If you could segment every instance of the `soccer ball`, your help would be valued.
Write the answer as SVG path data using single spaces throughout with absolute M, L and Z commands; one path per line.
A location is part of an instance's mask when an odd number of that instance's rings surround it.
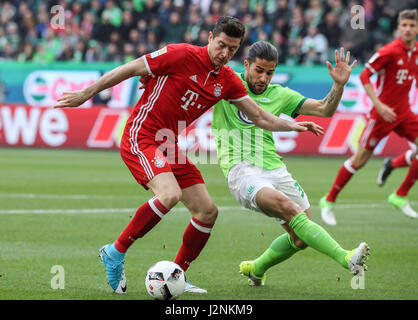
M 173 300 L 178 298 L 184 291 L 186 283 L 184 270 L 180 266 L 173 262 L 169 261 L 160 261 L 155 264 L 148 269 L 145 280 L 145 284 L 147 291 L 150 295 L 152 297 L 159 300 Z

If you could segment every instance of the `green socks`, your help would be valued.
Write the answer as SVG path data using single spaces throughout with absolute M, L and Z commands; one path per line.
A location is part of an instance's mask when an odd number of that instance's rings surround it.
M 308 219 L 305 213 L 302 213 L 297 215 L 290 221 L 289 225 L 294 231 L 299 238 L 304 241 L 307 245 L 320 252 L 325 254 L 333 259 L 346 269 L 348 269 L 348 265 L 345 258 L 347 251 L 342 248 L 323 228 L 314 222 Z
M 347 253 L 321 226 L 310 220 L 308 218 L 304 212 L 296 216 L 290 221 L 289 225 L 300 239 L 304 241 L 307 245 L 320 252 L 325 254 L 333 259 L 346 269 L 348 269 L 348 265 L 345 259 Z M 259 277 L 262 277 L 267 270 L 273 266 L 284 261 L 300 250 L 292 241 L 288 233 L 285 233 L 274 240 L 270 246 L 261 256 L 254 260 L 254 274 Z
M 282 262 L 290 257 L 295 253 L 301 249 L 294 245 L 288 233 L 285 233 L 280 236 L 274 240 L 270 246 L 261 256 L 254 260 L 254 274 L 259 277 L 262 277 L 267 270 L 278 263 Z

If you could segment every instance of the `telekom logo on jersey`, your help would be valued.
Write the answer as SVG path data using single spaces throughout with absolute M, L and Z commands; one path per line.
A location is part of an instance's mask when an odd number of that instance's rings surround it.
M 191 90 L 187 90 L 187 91 L 183 97 L 180 99 L 185 103 L 180 106 L 185 110 L 188 111 L 189 104 L 191 106 L 195 106 L 196 103 L 199 96 L 199 94 Z M 197 109 L 199 109 L 203 107 L 206 107 L 199 104 L 197 105 Z
M 407 74 L 408 76 L 408 70 L 406 69 L 399 69 L 397 72 L 396 79 L 397 79 L 396 83 L 399 84 L 403 84 L 403 81 L 408 79 Z

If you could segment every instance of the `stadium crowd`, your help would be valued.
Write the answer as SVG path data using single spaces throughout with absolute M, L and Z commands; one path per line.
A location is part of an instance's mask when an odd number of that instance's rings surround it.
M 260 40 L 267 40 L 279 49 L 280 64 L 292 65 L 299 64 L 306 65 L 323 64 L 328 57 L 332 60 L 332 52 L 335 47 L 344 46 L 360 63 L 364 63 L 378 48 L 394 39 L 398 12 L 404 9 L 418 7 L 417 0 L 215 0 L 78 0 L 40 1 L 7 0 L 0 2 L 0 60 L 26 62 L 50 63 L 55 61 L 92 62 L 101 61 L 126 62 L 170 43 L 184 42 L 199 45 L 206 45 L 209 32 L 220 15 L 230 15 L 238 17 L 247 27 L 247 32 L 242 46 L 233 59 L 241 61 L 250 44 Z M 51 28 L 51 8 L 57 4 L 64 8 L 65 24 L 63 29 Z M 350 23 L 355 14 L 350 9 L 356 5 L 361 5 L 364 10 L 365 28 L 353 29 Z

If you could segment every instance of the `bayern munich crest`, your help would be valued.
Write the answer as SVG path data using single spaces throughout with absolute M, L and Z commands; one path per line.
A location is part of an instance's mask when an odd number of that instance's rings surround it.
M 159 168 L 163 168 L 165 165 L 165 159 L 162 158 L 158 156 L 157 156 L 151 161 L 154 163 L 155 167 Z
M 214 96 L 217 97 L 221 96 L 222 90 L 223 87 L 219 84 L 215 84 L 214 91 Z

